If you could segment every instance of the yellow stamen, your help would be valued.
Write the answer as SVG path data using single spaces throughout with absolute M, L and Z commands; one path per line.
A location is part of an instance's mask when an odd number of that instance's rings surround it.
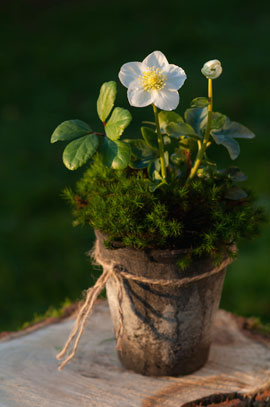
M 163 74 L 163 71 L 158 68 L 152 67 L 150 67 L 149 70 L 144 72 L 144 74 L 139 76 L 139 80 L 140 80 L 143 86 L 145 91 L 149 92 L 154 90 L 158 90 L 158 91 L 164 88 L 166 83 L 167 77 L 167 75 Z

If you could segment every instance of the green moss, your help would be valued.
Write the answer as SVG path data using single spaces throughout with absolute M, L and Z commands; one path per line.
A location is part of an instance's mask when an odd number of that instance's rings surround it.
M 33 318 L 32 320 L 28 322 L 24 322 L 23 325 L 17 330 L 21 330 L 25 329 L 30 326 L 38 323 L 43 321 L 48 318 L 59 318 L 64 315 L 67 308 L 67 307 L 71 305 L 71 301 L 67 298 L 62 305 L 59 308 L 51 307 L 44 313 L 43 314 L 39 314 L 35 313 Z
M 178 267 L 182 270 L 185 270 L 190 265 L 191 261 L 191 257 L 190 255 L 186 255 L 186 256 L 181 257 L 181 259 L 177 261 L 177 263 Z
M 137 248 L 187 248 L 193 256 L 199 256 L 210 255 L 217 258 L 220 249 L 236 241 L 241 237 L 250 238 L 258 234 L 259 226 L 264 219 L 263 209 L 254 206 L 254 199 L 250 193 L 246 199 L 235 201 L 229 200 L 224 197 L 233 184 L 226 178 L 201 179 L 197 178 L 187 187 L 181 185 L 180 181 L 176 181 L 172 186 L 165 185 L 154 192 L 150 192 L 143 171 L 134 171 L 128 169 L 119 172 L 105 167 L 97 157 L 77 185 L 76 191 L 66 190 L 64 195 L 72 204 L 76 223 L 83 224 L 88 224 L 108 235 L 107 246 L 115 241 L 120 242 L 125 246 L 131 246 Z M 189 262 L 185 261 L 184 267 Z
M 260 318 L 252 317 L 250 318 L 248 318 L 246 322 L 245 328 L 251 331 L 252 332 L 260 334 L 265 336 L 270 337 L 270 323 L 263 324 Z

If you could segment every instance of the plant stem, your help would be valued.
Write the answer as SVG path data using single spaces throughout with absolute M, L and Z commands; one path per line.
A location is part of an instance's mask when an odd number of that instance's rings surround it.
M 157 133 L 158 139 L 159 152 L 160 156 L 161 170 L 161 175 L 164 180 L 166 180 L 166 167 L 164 153 L 164 145 L 163 140 L 160 129 L 160 125 L 158 115 L 158 111 L 157 107 L 153 104 L 153 108 L 155 119 Z
M 188 183 L 194 176 L 195 176 L 198 169 L 202 160 L 207 147 L 208 142 L 211 128 L 212 121 L 213 105 L 213 100 L 212 83 L 212 79 L 208 79 L 208 121 L 207 126 L 204 137 L 201 147 L 199 147 L 194 165 L 190 172 L 190 174 L 187 180 Z

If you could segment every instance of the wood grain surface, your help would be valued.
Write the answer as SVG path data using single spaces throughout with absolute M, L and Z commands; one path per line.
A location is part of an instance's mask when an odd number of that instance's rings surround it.
M 60 373 L 57 369 L 58 363 L 55 356 L 64 343 L 74 323 L 73 318 L 32 329 L 15 335 L 5 335 L 0 342 L 0 407 L 183 407 L 187 403 L 213 394 L 237 392 L 242 393 L 251 393 L 264 386 L 270 379 L 270 345 L 268 341 L 252 335 L 242 330 L 238 321 L 233 315 L 222 310 L 218 311 L 213 331 L 213 340 L 209 360 L 203 368 L 191 375 L 180 377 L 145 377 L 122 368 L 117 356 L 108 306 L 106 301 L 99 301 L 88 323 L 75 358 Z

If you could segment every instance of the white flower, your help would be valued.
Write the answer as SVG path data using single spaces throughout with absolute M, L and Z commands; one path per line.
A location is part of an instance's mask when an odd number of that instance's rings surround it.
M 218 78 L 221 74 L 222 73 L 222 69 L 221 64 L 219 60 L 210 60 L 204 64 L 202 69 L 201 70 L 202 74 L 207 78 L 210 79 L 214 79 Z
M 130 105 L 137 107 L 143 107 L 152 104 L 156 105 L 159 109 L 170 111 L 175 109 L 179 103 L 179 98 L 178 89 L 183 85 L 186 78 L 186 75 L 183 69 L 175 65 L 169 64 L 163 53 L 159 51 L 154 51 L 143 60 L 143 62 L 130 62 L 123 65 L 120 70 L 119 74 L 119 78 L 122 84 L 128 88 L 128 98 Z

